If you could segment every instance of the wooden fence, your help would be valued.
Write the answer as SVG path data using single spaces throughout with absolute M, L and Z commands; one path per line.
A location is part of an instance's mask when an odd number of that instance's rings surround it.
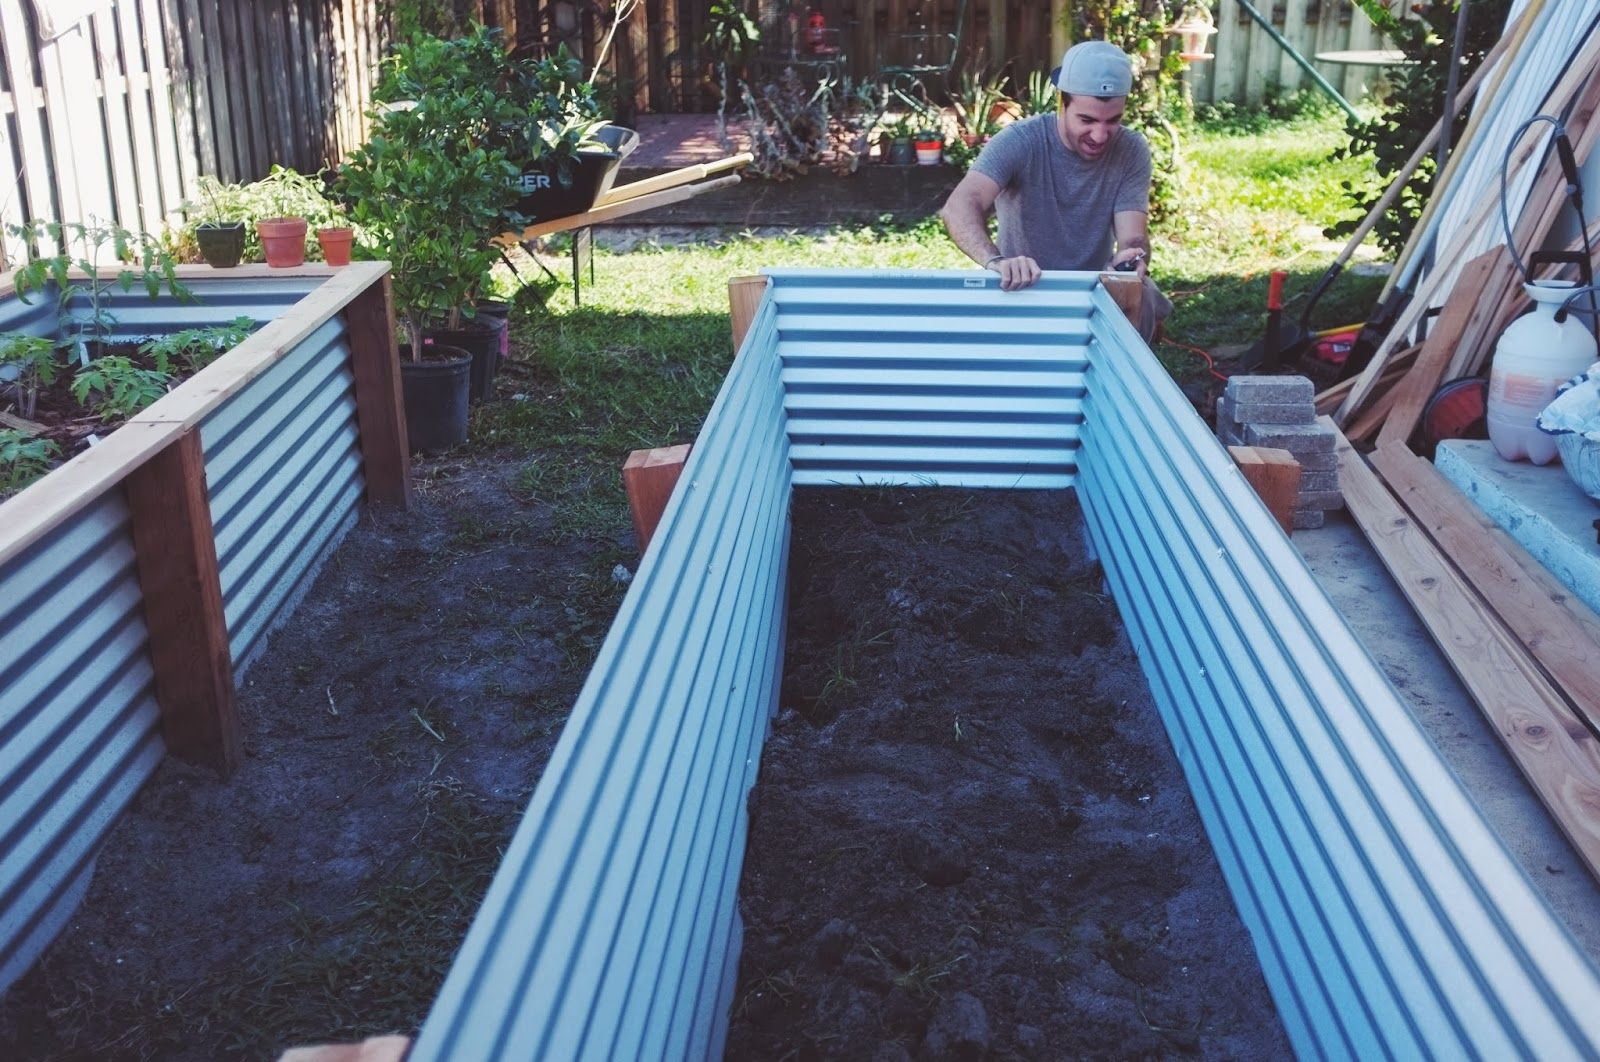
M 276 161 L 308 172 L 337 161 L 366 135 L 364 110 L 388 35 L 383 0 L 0 0 L 0 221 L 102 218 L 152 232 L 174 217 L 202 172 L 230 181 L 257 179 Z M 1061 20 L 1070 0 L 812 0 L 842 55 L 839 68 L 856 78 L 872 77 L 909 32 L 956 35 L 955 69 L 1004 66 L 1018 79 L 1053 66 L 1067 43 Z M 640 111 L 673 112 L 715 109 L 716 87 L 703 0 L 642 0 L 616 34 L 604 63 L 624 102 Z M 1275 86 L 1293 90 L 1307 82 L 1302 72 L 1234 0 L 1217 0 L 1216 60 L 1196 65 L 1189 78 L 1195 101 L 1257 102 Z M 523 52 L 563 43 L 593 64 L 608 30 L 604 7 L 576 0 L 479 0 L 462 6 L 471 16 L 501 27 Z M 1376 47 L 1375 30 L 1347 0 L 1255 0 L 1305 54 Z M 811 8 L 757 0 L 766 54 L 785 53 Z M 1349 96 L 1360 95 L 1377 68 L 1318 65 Z M 8 236 L 0 245 L 0 259 L 18 257 L 21 244 Z
M 274 161 L 312 172 L 359 142 L 366 132 L 363 111 L 384 38 L 376 0 L 0 0 L 0 221 L 112 219 L 129 228 L 155 231 L 175 215 L 201 172 L 232 181 L 259 178 Z M 9 235 L 0 247 L 14 261 L 22 247 Z

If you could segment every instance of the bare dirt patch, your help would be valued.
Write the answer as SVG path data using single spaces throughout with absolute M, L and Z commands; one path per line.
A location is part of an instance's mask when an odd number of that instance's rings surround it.
M 489 454 L 418 464 L 418 504 L 411 512 L 366 515 L 330 559 L 308 596 L 246 676 L 238 706 L 246 731 L 246 764 L 231 781 L 167 760 L 112 832 L 99 860 L 89 897 L 42 960 L 0 1002 L 0 1058 L 272 1058 L 286 1045 L 415 1029 L 428 1009 L 547 757 L 623 590 L 611 572 L 634 558 L 624 538 L 559 534 L 550 507 L 518 490 L 517 463 Z
M 905 1059 L 1128 1057 L 1278 1058 L 1291 1051 L 1120 620 L 1083 548 L 1077 500 L 1068 492 L 1017 494 L 806 489 L 796 492 L 784 705 L 763 752 L 741 894 L 746 939 L 727 1056 L 736 1059 Z

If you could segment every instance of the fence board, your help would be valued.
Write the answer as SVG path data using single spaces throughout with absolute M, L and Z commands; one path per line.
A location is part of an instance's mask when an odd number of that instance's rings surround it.
M 150 103 L 153 85 L 143 50 L 143 41 L 138 31 L 137 7 L 131 3 L 118 3 L 113 8 L 96 13 L 97 27 L 103 23 L 108 27 L 101 35 L 119 42 L 123 71 L 121 86 L 124 92 L 137 187 L 137 225 L 147 231 L 156 231 L 164 220 L 165 202 L 156 156 L 155 124 Z
M 135 171 L 131 123 L 132 85 L 122 69 L 121 53 L 110 11 L 102 9 L 80 24 L 96 59 L 111 184 L 109 201 L 115 208 L 114 217 L 119 224 L 132 229 L 147 228 L 140 210 L 140 192 Z

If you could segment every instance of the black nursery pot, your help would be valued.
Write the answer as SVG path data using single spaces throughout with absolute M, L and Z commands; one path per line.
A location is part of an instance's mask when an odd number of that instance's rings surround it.
M 425 339 L 437 344 L 459 349 L 471 355 L 469 395 L 471 402 L 476 403 L 493 398 L 494 386 L 507 320 L 480 312 L 475 319 L 462 322 L 462 327 L 454 330 L 429 330 L 425 335 Z
M 215 268 L 230 268 L 238 265 L 244 249 L 246 230 L 244 222 L 227 223 L 202 223 L 196 226 L 195 233 L 200 252 L 206 263 Z
M 409 343 L 400 345 L 402 388 L 409 450 L 413 453 L 444 451 L 466 442 L 469 404 L 468 394 L 473 356 L 466 351 L 436 343 L 427 347 L 427 361 L 413 362 Z

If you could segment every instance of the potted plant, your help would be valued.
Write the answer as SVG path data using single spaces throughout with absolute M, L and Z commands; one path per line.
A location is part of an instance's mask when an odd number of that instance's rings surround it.
M 937 130 L 923 129 L 913 133 L 913 145 L 917 164 L 925 166 L 939 165 L 943 148 L 943 137 Z
M 917 161 L 913 142 L 913 128 L 909 115 L 899 115 L 887 124 L 880 139 L 880 152 L 885 162 L 894 165 L 912 165 Z
M 973 147 L 986 142 L 1003 123 L 1015 117 L 1018 106 L 1006 97 L 1005 91 L 1006 79 L 1003 74 L 993 75 L 982 69 L 973 69 L 963 74 L 956 92 L 952 94 L 951 100 L 961 139 L 966 146 Z
M 215 180 L 210 178 L 210 185 L 205 184 L 206 178 L 202 178 L 201 188 L 206 193 L 211 209 L 207 219 L 196 223 L 194 233 L 201 257 L 213 268 L 231 268 L 238 265 L 244 253 L 246 240 L 246 226 L 243 220 L 225 217 L 214 195 Z
M 330 203 L 320 218 L 316 236 L 325 263 L 330 266 L 344 266 L 351 263 L 354 239 L 354 228 L 350 225 L 344 207 Z
M 513 214 L 515 165 L 488 132 L 511 118 L 493 85 L 468 77 L 440 77 L 407 86 L 409 108 L 373 108 L 373 135 L 339 170 L 338 190 L 369 249 L 392 263 L 393 300 L 404 334 L 402 380 L 411 449 L 434 452 L 464 442 L 474 363 L 480 364 L 479 380 L 486 377 L 499 350 L 499 334 L 493 325 L 476 331 L 486 334 L 482 358 L 449 342 L 472 330 L 478 296 L 484 293 L 499 252 L 491 242 Z M 420 36 L 396 48 L 389 73 L 391 91 L 419 53 L 438 55 L 438 40 Z

